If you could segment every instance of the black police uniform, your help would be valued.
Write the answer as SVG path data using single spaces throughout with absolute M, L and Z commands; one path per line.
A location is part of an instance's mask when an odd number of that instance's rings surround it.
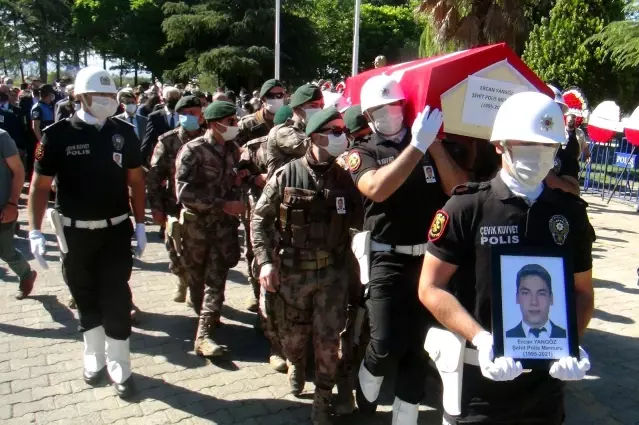
M 591 249 L 595 236 L 586 213 L 586 203 L 578 197 L 557 189 L 544 188 L 538 199 L 529 206 L 525 200 L 514 195 L 499 175 L 491 181 L 482 183 L 468 183 L 455 189 L 454 195 L 436 215 L 429 233 L 428 252 L 441 260 L 460 267 L 449 283 L 449 289 L 484 329 L 491 330 L 491 247 L 498 245 L 520 246 L 555 249 L 567 255 L 575 273 L 589 271 L 592 267 Z M 445 418 L 452 424 L 554 425 L 564 423 L 564 382 L 551 377 L 547 371 L 536 370 L 521 375 L 512 381 L 496 382 L 483 377 L 479 368 L 465 363 L 462 390 L 462 415 L 455 418 L 445 414 Z
M 69 119 L 62 120 L 44 130 L 41 144 L 37 147 L 35 170 L 39 175 L 56 176 L 57 182 L 56 208 L 63 216 L 72 219 L 72 225 L 63 227 L 69 253 L 61 255 L 63 275 L 78 308 L 81 330 L 86 331 L 103 324 L 106 336 L 119 340 L 126 340 L 131 334 L 131 294 L 128 284 L 132 268 L 131 238 L 134 232 L 130 218 L 112 226 L 110 219 L 130 213 L 127 171 L 141 166 L 140 143 L 131 125 L 119 119 L 109 118 L 100 129 L 81 120 L 76 115 Z M 74 227 L 77 220 L 87 221 L 107 220 L 110 226 L 100 229 L 87 229 Z
M 578 181 L 579 173 L 579 152 L 576 156 L 573 148 L 571 148 L 570 143 L 566 146 L 562 146 L 557 152 L 554 161 L 553 171 L 559 176 L 566 175 L 574 178 Z M 574 143 L 579 147 L 576 137 Z
M 427 356 L 423 348 L 426 326 L 430 316 L 420 303 L 417 296 L 417 288 L 423 257 L 391 252 L 372 252 L 370 278 L 366 302 L 371 330 L 370 341 L 365 354 L 365 367 L 374 376 L 388 376 L 397 366 L 396 396 L 403 401 L 416 405 L 422 400 L 427 362 Z M 375 202 L 364 196 L 364 231 L 371 231 L 372 241 L 393 246 L 426 244 L 429 223 L 437 210 L 449 199 L 441 187 L 436 165 L 427 152 L 403 184 L 384 202 Z M 410 131 L 406 128 L 406 134 L 400 142 L 386 140 L 374 133 L 370 140 L 356 143 L 349 154 L 348 162 L 351 173 L 356 185 L 363 174 L 388 164 L 398 157 L 411 141 Z

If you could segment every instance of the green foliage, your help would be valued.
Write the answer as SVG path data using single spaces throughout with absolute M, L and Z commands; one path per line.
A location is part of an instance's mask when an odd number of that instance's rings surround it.
M 624 0 L 558 0 L 547 18 L 542 18 L 541 22 L 532 30 L 523 58 L 530 67 L 544 80 L 564 88 L 573 85 L 581 87 L 587 94 L 591 102 L 595 104 L 605 99 L 614 99 L 622 106 L 634 103 L 636 81 L 630 73 L 622 72 L 615 68 L 606 50 L 596 43 L 583 43 L 588 39 L 601 31 L 609 22 L 623 18 Z
M 639 21 L 636 20 L 639 13 L 639 4 L 630 1 L 626 8 L 626 19 L 610 23 L 599 33 L 589 38 L 586 42 L 590 43 L 601 44 L 610 54 L 613 61 L 622 69 L 639 66 Z

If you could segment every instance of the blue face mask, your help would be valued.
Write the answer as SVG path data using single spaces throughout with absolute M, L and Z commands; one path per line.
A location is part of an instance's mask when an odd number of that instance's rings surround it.
M 185 129 L 187 131 L 194 131 L 199 129 L 200 128 L 200 124 L 198 123 L 198 119 L 196 116 L 190 115 L 179 115 L 179 120 L 181 127 Z

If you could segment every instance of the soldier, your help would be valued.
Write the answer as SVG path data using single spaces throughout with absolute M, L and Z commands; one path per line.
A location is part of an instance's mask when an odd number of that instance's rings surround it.
M 312 141 L 305 156 L 295 160 L 280 168 L 268 182 L 253 212 L 251 223 L 256 260 L 260 269 L 260 284 L 269 292 L 279 291 L 278 301 L 285 314 L 278 325 L 278 329 L 285 355 L 289 361 L 288 375 L 292 393 L 297 396 L 303 391 L 309 337 L 313 336 L 315 356 L 315 394 L 311 417 L 314 425 L 330 424 L 329 401 L 336 374 L 340 333 L 344 327 L 349 281 L 348 277 L 350 228 L 358 225 L 361 220 L 361 198 L 347 172 L 335 164 L 335 158 L 345 151 L 348 143 L 344 133 L 344 122 L 336 108 L 327 108 L 313 116 L 308 123 L 306 134 Z M 279 232 L 279 271 L 275 265 L 274 251 L 277 245 L 272 235 Z
M 180 148 L 188 142 L 202 135 L 201 125 L 202 115 L 200 100 L 194 96 L 187 96 L 180 99 L 176 105 L 176 111 L 179 115 L 180 126 L 160 136 L 154 149 L 146 179 L 148 197 L 152 215 L 155 222 L 162 227 L 166 225 L 168 220 L 178 219 L 180 215 L 180 206 L 177 202 L 175 188 L 175 159 Z M 178 255 L 177 247 L 181 244 L 180 240 L 174 240 L 167 230 L 165 234 L 165 243 L 170 259 L 170 271 L 178 277 L 178 284 L 172 301 L 181 302 L 186 301 L 187 283 L 184 268 Z
M 270 79 L 263 84 L 260 93 L 260 99 L 262 107 L 256 112 L 241 118 L 238 124 L 240 132 L 236 140 L 237 145 L 244 145 L 248 142 L 268 135 L 274 124 L 273 121 L 275 115 L 284 104 L 285 90 L 281 82 L 275 79 Z M 248 279 L 253 291 L 247 299 L 246 306 L 247 310 L 254 312 L 257 311 L 258 306 L 257 297 L 259 293 L 259 284 L 252 273 L 252 269 L 249 265 L 248 271 L 249 277 Z M 250 217 L 249 205 L 245 205 L 248 211 L 241 217 L 244 227 L 246 235 L 245 239 L 247 264 L 252 264 L 253 254 L 250 242 L 250 227 L 249 223 Z M 252 146 L 255 151 L 259 147 L 260 141 Z M 259 172 L 253 178 L 260 180 Z M 265 182 L 263 182 L 259 189 L 264 186 Z
M 586 352 L 579 347 L 579 359 L 568 356 L 555 360 L 545 369 L 535 369 L 523 374 L 522 364 L 510 357 L 494 355 L 491 310 L 492 297 L 491 258 L 500 245 L 516 245 L 565 256 L 574 275 L 574 308 L 577 326 L 575 338 L 583 336 L 594 311 L 594 293 L 592 281 L 592 244 L 595 238 L 586 211 L 587 204 L 575 195 L 545 186 L 542 182 L 553 165 L 553 159 L 559 146 L 566 142 L 562 126 L 563 118 L 560 108 L 546 95 L 534 92 L 522 92 L 514 95 L 505 101 L 496 115 L 491 140 L 502 159 L 502 169 L 491 182 L 464 184 L 454 190 L 454 195 L 436 215 L 429 232 L 429 241 L 419 283 L 419 298 L 441 324 L 462 338 L 462 357 L 446 358 L 448 366 L 463 361 L 461 366 L 454 371 L 449 366 L 445 372 L 463 372 L 461 386 L 455 381 L 444 415 L 444 424 L 539 424 L 558 425 L 564 422 L 564 381 L 583 379 L 591 366 Z M 526 326 L 528 333 L 552 335 L 555 328 L 549 321 L 544 328 Z M 510 236 L 495 238 L 481 237 L 496 228 L 508 228 Z M 537 316 L 542 316 L 542 303 L 549 298 L 541 290 L 535 301 Z M 522 269 L 520 273 L 543 275 L 537 267 Z M 443 342 L 434 347 L 444 357 L 448 344 Z M 473 348 L 465 342 L 472 342 Z
M 238 132 L 235 104 L 223 101 L 215 101 L 203 113 L 208 126 L 205 135 L 188 142 L 178 153 L 175 176 L 177 200 L 182 206 L 180 221 L 182 227 L 183 263 L 190 292 L 190 297 L 199 321 L 194 349 L 197 355 L 207 357 L 223 355 L 223 349 L 213 341 L 213 332 L 219 322 L 224 296 L 225 284 L 229 270 L 238 263 L 240 256 L 238 235 L 239 215 L 245 211 L 244 203 L 235 199 L 234 187 L 238 183 L 234 168 L 239 159 L 239 147 L 233 142 Z
M 268 178 L 270 179 L 276 170 L 291 160 L 304 156 L 308 148 L 307 141 L 304 130 L 306 124 L 313 114 L 320 112 L 324 106 L 324 102 L 322 92 L 318 86 L 311 84 L 305 84 L 297 89 L 291 98 L 289 105 L 293 110 L 293 118 L 286 121 L 285 123 L 275 127 L 269 132 L 267 147 L 267 158 Z

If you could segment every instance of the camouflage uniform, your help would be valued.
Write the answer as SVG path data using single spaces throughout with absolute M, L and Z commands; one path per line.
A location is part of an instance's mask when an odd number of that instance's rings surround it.
M 268 177 L 270 179 L 277 169 L 294 159 L 302 157 L 306 153 L 308 146 L 307 137 L 305 134 L 305 124 L 297 118 L 287 120 L 284 124 L 282 124 L 274 127 L 268 134 L 267 150 L 266 154 Z
M 192 139 L 185 130 L 180 127 L 161 135 L 153 152 L 148 172 L 146 176 L 147 196 L 151 209 L 159 211 L 168 216 L 179 217 L 180 211 L 180 206 L 177 202 L 175 188 L 175 162 L 179 149 L 186 143 Z M 186 285 L 184 268 L 178 256 L 171 238 L 165 232 L 165 245 L 169 254 L 170 262 L 169 268 L 171 272 L 180 278 L 179 287 Z
M 199 316 L 198 334 L 196 340 L 196 353 L 200 354 L 197 347 L 204 341 L 212 341 L 212 334 L 215 324 L 219 319 L 224 298 L 224 292 L 228 271 L 238 263 L 240 256 L 240 249 L 238 237 L 239 218 L 225 214 L 222 209 L 226 201 L 236 200 L 234 167 L 239 159 L 239 150 L 235 142 L 218 143 L 207 134 L 188 143 L 180 150 L 176 163 L 176 183 L 177 199 L 182 205 L 183 252 L 182 259 L 184 265 L 191 298 L 195 311 Z M 216 354 L 222 350 L 215 349 Z
M 361 198 L 348 173 L 335 164 L 319 164 L 308 154 L 277 170 L 266 186 L 254 210 L 251 222 L 256 260 L 260 266 L 274 262 L 273 251 L 276 243 L 271 237 L 274 226 L 280 235 L 279 249 L 281 278 L 277 302 L 283 315 L 276 325 L 286 357 L 290 361 L 289 378 L 294 395 L 302 392 L 309 337 L 313 335 L 316 389 L 315 409 L 319 399 L 327 401 L 336 378 L 340 341 L 340 333 L 344 328 L 349 288 L 349 276 L 348 267 L 352 267 L 349 229 L 361 223 Z M 344 208 L 337 209 L 338 201 Z
M 238 123 L 238 126 L 240 130 L 238 136 L 235 140 L 236 144 L 242 146 L 255 139 L 266 136 L 273 127 L 272 115 L 270 120 L 264 116 L 265 111 L 261 109 L 256 112 L 245 116 L 240 119 Z

